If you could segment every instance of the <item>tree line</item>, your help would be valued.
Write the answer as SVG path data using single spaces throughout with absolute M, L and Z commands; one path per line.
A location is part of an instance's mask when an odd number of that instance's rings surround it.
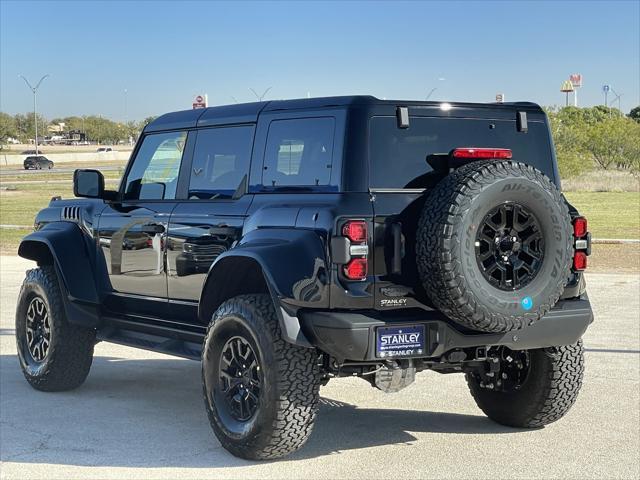
M 640 175 L 640 106 L 632 109 L 628 116 L 616 109 L 599 106 L 583 108 L 569 106 L 561 108 L 547 108 L 546 112 L 549 118 L 561 176 L 567 178 L 595 169 L 608 170 L 617 169 L 629 171 L 635 175 Z
M 97 115 L 85 116 L 72 116 L 48 120 L 39 114 L 37 118 L 39 138 L 58 134 L 49 131 L 47 127 L 64 123 L 64 132 L 74 131 L 84 133 L 88 141 L 104 144 L 116 144 L 121 141 L 128 142 L 130 137 L 135 141 L 145 125 L 152 121 L 156 117 L 148 117 L 141 121 L 117 122 Z M 10 137 L 26 144 L 35 137 L 35 125 L 33 113 L 10 115 L 6 113 L 0 112 L 0 145 L 5 145 Z

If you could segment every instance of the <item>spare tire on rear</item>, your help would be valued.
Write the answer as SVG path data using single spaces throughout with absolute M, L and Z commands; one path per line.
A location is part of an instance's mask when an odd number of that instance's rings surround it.
M 479 161 L 462 166 L 440 181 L 427 197 L 418 227 L 416 242 L 418 269 L 422 283 L 433 304 L 452 320 L 469 329 L 487 332 L 503 332 L 518 329 L 536 322 L 557 303 L 569 278 L 573 251 L 571 221 L 567 205 L 560 191 L 543 173 L 528 165 L 509 161 Z

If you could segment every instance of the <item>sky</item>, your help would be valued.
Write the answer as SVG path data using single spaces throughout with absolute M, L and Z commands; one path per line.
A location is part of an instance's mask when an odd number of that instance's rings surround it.
M 565 99 L 559 85 L 573 73 L 582 73 L 584 86 L 577 92 L 581 107 L 604 103 L 602 86 L 609 83 L 620 96 L 621 108 L 626 112 L 640 103 L 640 1 L 558 1 L 292 2 L 84 1 L 53 1 L 39 2 L 0 0 L 0 110 L 12 114 L 32 111 L 32 94 L 18 75 L 25 75 L 34 85 L 42 75 L 49 74 L 38 91 L 38 111 L 49 119 L 73 115 L 100 115 L 116 120 L 139 120 L 150 115 L 190 108 L 195 95 L 207 92 L 210 106 L 256 100 L 249 87 L 260 93 L 271 87 L 264 99 L 280 99 L 369 93 L 380 98 L 422 100 L 432 91 L 430 100 L 494 102 L 496 93 L 504 93 L 507 101 L 532 101 L 545 105 L 564 105 Z

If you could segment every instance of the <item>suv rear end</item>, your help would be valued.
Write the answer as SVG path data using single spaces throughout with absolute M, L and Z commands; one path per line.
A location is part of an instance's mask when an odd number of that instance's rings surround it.
M 499 104 L 451 104 L 378 101 L 354 106 L 349 109 L 343 165 L 343 195 L 353 200 L 344 203 L 362 205 L 357 214 L 335 215 L 330 246 L 333 269 L 330 310 L 303 310 L 299 312 L 305 334 L 338 365 L 350 364 L 360 373 L 368 371 L 359 362 L 385 363 L 422 368 L 461 369 L 461 365 L 448 362 L 448 358 L 471 362 L 484 359 L 492 345 L 524 350 L 576 343 L 593 319 L 582 276 L 590 246 L 586 223 L 558 191 L 560 183 L 553 145 L 546 116 L 539 106 L 529 103 Z M 425 288 L 425 279 L 420 273 L 420 223 L 435 188 L 460 167 L 472 163 L 505 161 L 516 164 L 547 179 L 548 188 L 556 191 L 556 204 L 568 214 L 563 227 L 571 250 L 563 254 L 562 278 L 558 280 L 558 294 L 550 293 L 549 305 L 541 306 L 537 318 L 527 305 L 529 297 L 524 289 L 512 288 L 515 323 L 490 325 L 483 329 L 457 320 L 456 316 L 436 302 Z M 394 349 L 385 347 L 390 335 L 400 344 Z M 423 333 L 421 342 L 411 343 L 411 333 Z M 361 201 L 364 192 L 368 195 L 370 207 Z

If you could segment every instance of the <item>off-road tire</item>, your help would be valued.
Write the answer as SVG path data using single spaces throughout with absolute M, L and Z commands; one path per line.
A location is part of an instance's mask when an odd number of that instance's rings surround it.
M 582 384 L 584 368 L 584 353 L 582 340 L 573 345 L 530 350 L 530 369 L 524 383 L 519 390 L 508 392 L 493 391 L 481 387 L 478 378 L 472 374 L 466 374 L 467 384 L 477 405 L 489 418 L 502 425 L 520 428 L 533 428 L 545 426 L 563 417 L 574 404 Z
M 62 295 L 54 266 L 42 266 L 27 272 L 19 294 L 16 315 L 16 339 L 19 362 L 25 378 L 34 389 L 51 392 L 71 390 L 78 387 L 85 381 L 92 363 L 95 341 L 95 330 L 68 323 L 64 309 Z M 29 351 L 26 332 L 27 310 L 31 300 L 38 296 L 43 300 L 48 312 L 51 335 L 50 345 L 44 360 L 37 362 Z
M 463 166 L 447 176 L 429 193 L 418 225 L 416 247 L 418 271 L 424 288 L 434 305 L 452 320 L 468 329 L 489 332 L 503 332 L 522 328 L 534 323 L 547 313 L 558 301 L 569 278 L 573 251 L 573 239 L 569 211 L 561 192 L 543 173 L 528 165 L 509 161 L 478 161 Z M 510 202 L 524 204 L 533 211 L 544 233 L 545 253 L 540 270 L 530 283 L 515 291 L 498 290 L 484 278 L 476 259 L 475 244 L 478 227 L 484 217 L 495 207 Z M 523 300 L 529 308 L 529 299 L 532 306 L 528 311 L 522 307 Z
M 271 297 L 263 294 L 237 296 L 223 303 L 215 313 L 208 328 L 202 355 L 202 375 L 204 400 L 211 427 L 222 446 L 234 455 L 242 458 L 256 460 L 280 458 L 297 450 L 305 443 L 311 433 L 316 415 L 319 398 L 320 375 L 317 355 L 314 349 L 295 346 L 283 340 Z M 218 405 L 213 400 L 218 369 L 217 364 L 222 343 L 232 335 L 242 335 L 248 340 L 257 355 L 262 374 L 262 383 L 257 410 L 251 419 L 240 425 L 231 424 L 221 413 L 222 404 Z

